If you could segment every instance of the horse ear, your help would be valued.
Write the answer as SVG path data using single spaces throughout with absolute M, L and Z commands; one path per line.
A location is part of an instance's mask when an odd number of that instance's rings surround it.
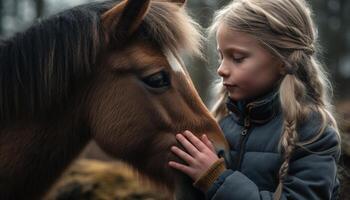
M 109 10 L 104 13 L 101 17 L 103 26 L 113 34 L 117 33 L 125 36 L 129 36 L 134 33 L 141 23 L 147 13 L 148 9 L 150 5 L 150 0 L 124 0 Z

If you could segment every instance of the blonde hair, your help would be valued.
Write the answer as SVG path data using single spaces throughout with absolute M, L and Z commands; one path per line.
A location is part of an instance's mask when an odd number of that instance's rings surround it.
M 284 63 L 287 72 L 280 85 L 279 93 L 282 111 L 284 119 L 283 132 L 280 141 L 280 146 L 283 150 L 284 161 L 281 166 L 279 172 L 279 184 L 274 195 L 274 199 L 280 199 L 283 186 L 283 181 L 288 172 L 289 164 L 292 153 L 296 146 L 301 147 L 307 150 L 304 146 L 317 140 L 328 125 L 334 128 L 340 141 L 340 136 L 336 122 L 332 113 L 332 106 L 329 99 L 332 88 L 325 72 L 316 57 L 317 35 L 316 28 L 313 22 L 310 7 L 304 0 L 235 0 L 230 4 L 217 12 L 213 22 L 208 32 L 212 35 L 216 34 L 218 27 L 223 23 L 233 30 L 244 32 L 252 36 L 256 39 L 269 51 Z M 320 128 L 315 136 L 311 140 L 305 141 L 298 141 L 297 125 L 305 120 L 309 116 L 311 112 L 317 112 L 321 117 L 321 123 Z M 221 85 L 219 98 L 212 111 L 218 120 L 228 114 L 225 104 L 227 93 Z

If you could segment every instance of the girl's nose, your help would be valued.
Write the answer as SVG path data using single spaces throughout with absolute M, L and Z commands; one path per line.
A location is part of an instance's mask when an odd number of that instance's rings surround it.
M 219 67 L 217 71 L 218 75 L 222 77 L 229 77 L 230 73 L 229 69 L 226 67 L 225 66 L 223 63 L 224 62 L 222 62 Z

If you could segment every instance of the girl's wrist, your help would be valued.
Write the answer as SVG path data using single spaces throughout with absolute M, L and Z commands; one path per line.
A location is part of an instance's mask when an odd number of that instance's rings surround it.
M 226 169 L 225 162 L 223 158 L 221 158 L 218 160 L 210 166 L 210 168 L 199 177 L 193 184 L 195 187 L 203 191 L 204 192 L 208 191 L 208 190 L 214 182 Z

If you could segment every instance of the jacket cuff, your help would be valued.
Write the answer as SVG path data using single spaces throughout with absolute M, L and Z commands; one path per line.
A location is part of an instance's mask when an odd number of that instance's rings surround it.
M 233 173 L 226 177 L 224 181 L 220 186 L 215 192 L 214 194 L 210 194 L 212 195 L 210 199 L 232 199 L 227 197 L 229 196 L 232 197 L 236 197 L 233 199 L 239 199 L 252 200 L 261 199 L 260 193 L 258 188 L 257 185 L 246 176 L 240 172 L 238 171 L 234 171 Z
M 217 178 L 226 170 L 224 158 L 221 158 L 213 164 L 210 168 L 195 181 L 193 185 L 197 188 L 198 188 L 204 192 L 208 191 L 208 190 Z

